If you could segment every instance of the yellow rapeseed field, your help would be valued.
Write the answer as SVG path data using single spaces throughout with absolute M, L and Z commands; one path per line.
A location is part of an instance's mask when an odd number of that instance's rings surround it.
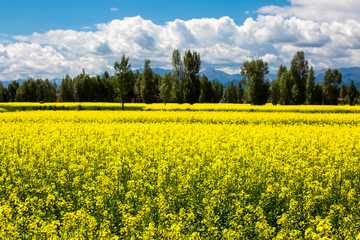
M 287 105 L 277 105 L 267 104 L 263 106 L 255 106 L 248 104 L 192 104 L 194 105 L 187 104 L 167 103 L 169 104 L 158 103 L 154 104 L 134 103 L 125 103 L 125 109 L 129 110 L 152 111 L 220 111 L 243 112 L 292 112 L 315 113 L 360 113 L 360 105 L 354 106 L 345 105 L 341 106 L 317 105 L 303 105 L 299 106 Z M 38 103 L 17 102 L 13 103 L 0 103 L 0 108 L 7 109 L 13 111 L 20 110 L 18 111 L 31 110 L 121 110 L 121 103 L 102 103 L 98 102 L 77 103 L 79 102 L 71 103 L 66 103 L 62 102 L 58 103 Z
M 197 104 L 192 106 L 176 105 L 186 108 L 182 111 L 47 111 L 0 112 L 0 162 L 0 239 L 360 239 L 360 113 L 337 113 L 337 107 L 328 107 L 330 113 L 310 113 L 317 108 L 306 106 L 277 108 L 294 110 L 289 112 L 284 111 L 260 112 L 244 111 L 210 111 L 213 105 L 215 110 L 219 105 Z M 231 108 L 256 108 L 252 106 L 225 105 Z M 166 106 L 153 104 L 150 108 L 160 108 Z M 194 111 L 184 111 L 190 106 L 198 109 Z M 263 108 L 276 108 L 279 106 L 263 106 Z

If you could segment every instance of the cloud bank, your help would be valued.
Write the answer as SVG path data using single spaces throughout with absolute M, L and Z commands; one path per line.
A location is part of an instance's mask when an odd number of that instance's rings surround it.
M 46 78 L 60 77 L 68 73 L 73 77 L 81 72 L 84 67 L 89 74 L 101 74 L 106 70 L 112 72 L 112 62 L 120 59 L 122 54 L 130 57 L 133 68 L 142 67 L 145 59 L 150 59 L 152 67 L 171 69 L 171 57 L 173 49 L 178 49 L 183 53 L 188 49 L 200 52 L 203 67 L 210 66 L 232 73 L 238 72 L 243 61 L 261 58 L 269 63 L 270 68 L 274 73 L 280 64 L 289 65 L 292 57 L 297 51 L 304 51 L 308 60 L 315 69 L 360 66 L 360 19 L 347 19 L 339 16 L 339 21 L 327 21 L 325 17 L 320 21 L 303 16 L 299 16 L 294 14 L 296 8 L 306 9 L 306 3 L 293 0 L 290 6 L 276 9 L 272 6 L 264 7 L 258 10 L 264 13 L 272 13 L 277 15 L 260 15 L 255 19 L 249 18 L 241 25 L 237 25 L 231 17 L 194 19 L 186 21 L 180 20 L 171 21 L 163 25 L 158 25 L 139 16 L 125 18 L 121 20 L 116 19 L 108 23 L 97 24 L 94 31 L 56 30 L 24 36 L 13 36 L 17 43 L 0 43 L 0 80 L 10 80 L 29 76 Z M 354 1 L 350 1 L 344 11 L 358 4 Z M 333 8 L 339 7 L 335 1 Z
M 261 7 L 258 12 L 262 14 L 274 14 L 285 18 L 294 17 L 310 20 L 317 21 L 322 21 L 331 22 L 333 21 L 344 22 L 349 19 L 353 19 L 360 22 L 359 8 L 360 10 L 360 1 L 356 0 L 345 0 L 341 1 L 335 0 L 290 0 L 290 5 L 285 7 L 273 6 L 275 5 Z

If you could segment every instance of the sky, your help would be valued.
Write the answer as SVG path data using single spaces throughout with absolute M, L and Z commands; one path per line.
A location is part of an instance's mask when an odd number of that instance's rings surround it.
M 151 59 L 150 66 L 171 70 L 171 57 L 174 49 L 179 49 L 182 54 L 189 49 L 200 53 L 203 69 L 210 67 L 232 74 L 238 73 L 243 62 L 261 58 L 269 64 L 270 72 L 275 73 L 281 64 L 289 67 L 293 55 L 298 51 L 304 51 L 306 58 L 314 69 L 350 67 L 360 67 L 360 15 L 357 11 L 360 7 L 360 0 L 267 0 L 238 1 L 224 0 L 200 1 L 196 0 L 168 1 L 155 1 L 136 0 L 130 1 L 108 0 L 55 1 L 41 0 L 37 1 L 27 0 L 0 0 L 0 80 L 13 80 L 30 76 L 34 78 L 61 78 L 68 73 L 72 78 L 84 70 L 91 75 L 101 74 L 106 70 L 113 74 L 113 64 L 124 54 L 129 57 L 133 69 L 142 68 L 145 59 Z

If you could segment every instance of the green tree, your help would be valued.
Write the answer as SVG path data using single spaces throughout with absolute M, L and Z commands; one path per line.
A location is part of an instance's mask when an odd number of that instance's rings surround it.
M 201 89 L 201 92 L 199 98 L 199 102 L 201 103 L 205 103 L 206 99 L 205 101 L 205 95 L 203 89 Z
M 229 85 L 226 88 L 224 92 L 224 97 L 227 101 L 229 103 L 236 103 L 238 99 L 237 98 L 237 93 L 236 84 L 232 83 L 234 82 L 232 80 Z
M 153 82 L 153 74 L 152 70 L 150 66 L 150 60 L 148 59 L 146 59 L 144 63 L 144 67 L 142 75 L 141 90 L 141 94 L 145 103 L 151 103 L 154 101 Z
M 171 93 L 173 101 L 179 103 L 183 103 L 184 101 L 184 87 L 185 81 L 184 81 L 186 74 L 184 65 L 181 59 L 181 55 L 178 49 L 173 50 L 172 58 L 173 76 L 173 80 Z
M 244 85 L 243 96 L 244 100 L 245 98 L 245 103 L 252 103 L 249 91 L 249 87 L 247 86 L 248 82 L 246 79 L 247 78 L 243 78 L 238 81 L 243 85 Z
M 303 104 L 306 100 L 306 85 L 309 69 L 307 60 L 305 60 L 305 55 L 303 51 L 298 51 L 293 57 L 291 63 L 290 71 L 293 82 L 296 86 L 297 87 L 291 87 L 292 89 L 293 99 L 296 104 Z
M 183 60 L 186 74 L 184 88 L 184 100 L 189 103 L 192 104 L 198 101 L 201 89 L 201 84 L 199 78 L 199 74 L 201 66 L 200 54 L 195 51 L 192 52 L 188 49 L 185 53 Z
M 50 81 L 49 79 L 45 79 L 45 101 L 48 102 L 54 102 L 56 101 L 56 97 L 57 85 L 55 81 L 56 80 Z
M 266 103 L 269 95 L 269 92 L 270 84 L 268 80 L 265 81 L 256 75 L 253 75 L 250 80 L 249 80 L 247 85 L 249 88 L 249 94 L 251 99 L 251 103 L 254 105 L 262 105 Z
M 0 80 L 0 102 L 4 102 L 5 88 L 2 82 Z
M 280 102 L 282 105 L 286 105 L 293 104 L 293 98 L 292 89 L 294 85 L 293 80 L 291 76 L 291 72 L 289 71 L 282 74 L 280 80 L 279 79 L 280 95 Z
M 166 105 L 166 104 L 171 98 L 171 90 L 172 86 L 171 85 L 172 81 L 171 77 L 171 73 L 168 73 L 166 72 L 163 77 L 160 86 L 160 96 L 164 101 L 165 107 Z
M 31 79 L 26 80 L 21 84 L 17 90 L 16 95 L 16 101 L 21 102 L 19 101 L 28 102 L 37 102 L 38 100 L 37 88 L 38 88 L 36 81 L 34 79 L 30 78 Z
M 158 100 L 160 93 L 160 87 L 162 79 L 162 76 L 159 74 L 153 72 L 152 77 L 152 88 L 153 98 L 155 101 L 159 101 Z
M 257 78 L 262 79 L 265 81 L 265 76 L 269 73 L 268 64 L 267 62 L 263 62 L 263 60 L 261 59 L 257 59 L 259 60 L 246 61 L 242 64 L 244 65 L 240 68 L 240 74 L 244 76 L 246 78 L 245 81 L 249 81 L 254 75 L 257 75 Z
M 282 65 L 280 65 L 277 72 L 277 79 L 280 79 L 282 75 L 282 74 L 287 72 L 287 67 Z
M 55 80 L 52 82 L 48 80 L 50 79 L 41 80 L 43 79 L 37 79 L 37 81 L 36 81 L 38 86 L 37 91 L 38 89 L 38 101 L 50 102 L 54 102 L 56 99 L 56 84 Z
M 102 84 L 105 86 L 106 90 L 105 99 L 104 101 L 109 102 L 114 102 L 115 100 L 115 95 L 113 87 L 111 78 L 108 72 L 106 71 L 105 71 L 101 79 Z
M 140 99 L 142 97 L 141 92 L 141 80 L 142 76 L 139 71 L 140 70 L 136 70 L 135 74 L 134 75 L 135 80 L 134 87 L 134 93 L 136 97 L 136 98 Z
M 219 103 L 222 98 L 223 94 L 224 88 L 223 84 L 218 81 L 213 80 L 212 83 L 212 88 L 214 93 L 212 101 L 214 103 Z
M 74 95 L 73 81 L 67 73 L 66 75 L 62 80 L 61 85 L 60 83 L 59 89 L 60 101 L 63 102 L 75 102 Z
M 76 102 L 89 102 L 94 101 L 94 89 L 92 85 L 92 82 L 89 75 L 85 73 L 85 69 L 83 69 L 83 72 L 75 77 L 73 80 L 74 98 Z
M 338 97 L 343 98 L 345 98 L 347 95 L 347 88 L 345 84 L 346 83 L 341 83 L 340 90 L 340 96 Z
M 320 83 L 315 83 L 314 90 L 314 104 L 317 105 L 321 105 L 322 103 L 322 97 L 323 93 L 322 86 Z
M 328 69 L 325 73 L 322 84 L 323 90 L 323 104 L 330 105 L 335 105 L 339 104 L 337 99 L 339 95 L 339 92 L 338 85 L 341 84 L 342 78 L 342 74 L 336 69 L 332 70 Z
M 270 85 L 269 81 L 264 78 L 269 73 L 268 62 L 263 62 L 262 58 L 257 60 L 252 60 L 251 62 L 247 61 L 243 63 L 243 65 L 240 69 L 240 74 L 246 77 L 246 81 L 247 81 L 245 90 L 245 94 L 252 104 L 257 105 L 261 105 L 266 103 L 269 95 L 269 91 Z
M 8 85 L 8 88 L 10 100 L 12 102 L 16 101 L 15 100 L 17 90 L 19 87 L 20 86 L 18 82 L 14 81 Z
M 242 103 L 243 102 L 242 99 L 244 94 L 244 90 L 243 90 L 241 82 L 239 81 L 237 89 L 237 101 L 238 103 Z
M 213 98 L 214 98 L 214 91 L 212 87 L 212 82 L 208 80 L 208 79 L 204 74 L 200 77 L 201 89 L 203 93 L 203 97 L 200 92 L 199 102 L 205 103 L 203 102 L 211 103 Z M 201 98 L 201 102 L 200 100 Z
M 98 102 L 105 102 L 107 97 L 108 92 L 107 91 L 107 86 L 106 84 L 99 75 L 95 75 L 97 76 L 91 78 L 91 83 L 93 87 L 95 96 L 95 101 Z
M 280 89 L 279 80 L 277 79 L 273 79 L 273 82 L 272 80 L 270 91 L 271 89 L 271 101 L 273 105 L 277 105 L 280 99 Z
M 7 88 L 4 88 L 3 95 L 3 102 L 9 102 L 10 101 L 10 97 L 9 92 Z
M 295 103 L 297 103 L 300 101 L 298 100 L 300 97 L 301 91 L 298 86 L 297 84 L 294 84 L 291 89 L 291 91 L 292 97 Z
M 348 87 L 348 91 L 349 103 L 351 105 L 355 105 L 354 100 L 356 98 L 357 92 L 356 85 L 355 87 L 354 83 L 352 79 L 351 82 Z
M 122 110 L 124 110 L 124 104 L 126 97 L 127 93 L 128 93 L 132 86 L 132 82 L 131 65 L 129 62 L 129 57 L 126 58 L 124 53 L 121 58 L 121 62 L 117 61 L 114 64 L 114 74 L 115 74 L 113 82 L 114 91 L 120 100 L 122 104 Z
M 45 101 L 45 84 L 43 80 L 42 79 L 38 79 L 36 80 L 38 87 L 37 91 L 38 96 L 38 100 L 41 101 Z
M 311 105 L 314 104 L 315 100 L 314 95 L 315 79 L 313 67 L 311 66 L 308 76 L 306 86 L 306 103 Z
M 181 92 L 181 87 L 178 78 L 174 77 L 173 78 L 172 82 L 171 95 L 171 100 L 174 102 L 179 103 L 183 103 L 183 98 Z

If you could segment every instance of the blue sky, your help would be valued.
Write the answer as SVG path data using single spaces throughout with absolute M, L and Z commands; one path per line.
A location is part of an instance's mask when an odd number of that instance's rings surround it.
M 232 1 L 228 0 L 196 1 L 117 1 L 113 0 L 47 1 L 1 0 L 0 5 L 0 68 L 0 80 L 10 80 L 29 76 L 47 78 L 61 77 L 68 73 L 72 76 L 78 75 L 84 67 L 91 75 L 100 74 L 106 70 L 111 72 L 114 60 L 119 60 L 122 54 L 130 57 L 133 68 L 141 68 L 146 58 L 151 59 L 151 66 L 167 69 L 171 69 L 171 55 L 174 48 L 178 48 L 182 52 L 188 49 L 200 52 L 203 68 L 211 67 L 231 73 L 238 73 L 243 61 L 261 58 L 269 63 L 271 72 L 275 72 L 280 64 L 289 66 L 292 56 L 298 51 L 304 51 L 309 62 L 316 69 L 360 66 L 360 16 L 357 11 L 360 7 L 360 1 L 356 0 L 337 1 L 333 0 L 314 0 Z
M 238 24 L 242 24 L 249 17 L 257 17 L 256 11 L 261 7 L 265 5 L 277 5 L 284 6 L 289 3 L 283 0 L 263 1 L 265 0 L 249 1 L 214 0 L 206 1 L 187 0 L 177 1 L 155 1 L 141 0 L 123 1 L 89 0 L 73 1 L 69 0 L 59 1 L 53 1 L 5 0 L 0 1 L 0 22 L 10 24 L 0 24 L 0 33 L 11 35 L 28 35 L 34 32 L 39 32 L 48 31 L 54 29 L 64 29 L 83 30 L 83 27 L 91 27 L 95 24 L 100 23 L 106 23 L 115 19 L 121 19 L 128 17 L 140 16 L 144 19 L 151 20 L 154 24 L 162 25 L 169 21 L 174 21 L 175 19 L 188 20 L 195 18 L 220 18 L 224 16 L 229 16 Z

